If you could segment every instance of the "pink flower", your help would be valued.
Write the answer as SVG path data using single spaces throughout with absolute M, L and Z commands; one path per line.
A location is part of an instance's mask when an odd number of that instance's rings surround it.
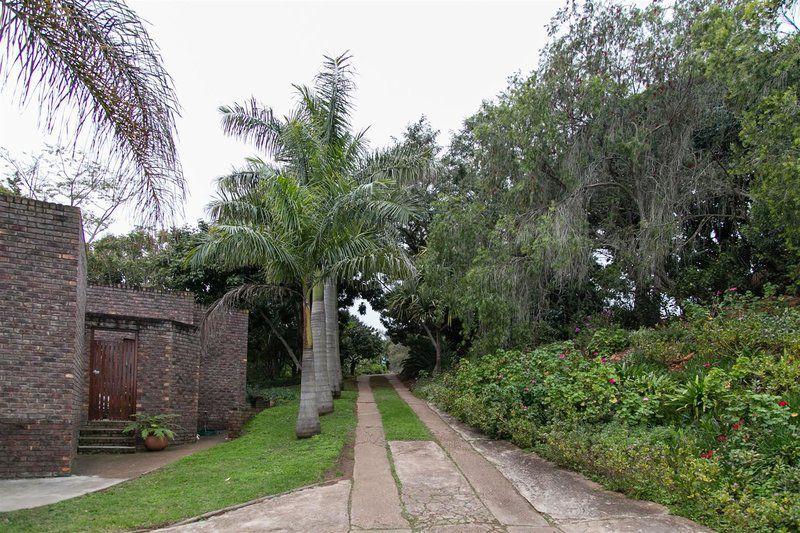
M 521 408 L 521 410 L 526 411 L 528 410 L 528 407 L 524 405 L 522 405 Z
M 704 363 L 703 366 L 704 367 L 708 368 L 709 367 L 712 365 L 709 363 Z
M 580 327 L 576 327 L 575 329 L 575 333 L 580 333 L 581 329 Z
M 616 384 L 616 380 L 612 378 L 607 381 L 611 384 Z
M 597 356 L 598 354 L 597 350 L 596 352 L 595 350 L 593 353 L 594 356 Z
M 607 361 L 607 359 L 605 358 L 601 358 L 601 362 L 604 363 L 608 362 Z
M 565 359 L 566 355 L 563 353 L 559 355 L 560 360 L 561 359 Z
M 737 291 L 737 288 L 736 287 L 732 287 L 726 290 L 729 292 L 733 292 Z

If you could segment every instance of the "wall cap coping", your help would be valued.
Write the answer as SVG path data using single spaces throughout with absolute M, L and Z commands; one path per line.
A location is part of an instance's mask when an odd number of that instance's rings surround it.
M 61 211 L 72 211 L 80 214 L 80 208 L 78 207 L 46 201 L 34 199 L 22 196 L 12 195 L 4 193 L 0 193 L 0 199 L 13 204 L 17 204 L 50 208 Z
M 98 326 L 97 321 L 107 321 L 107 320 L 140 324 L 170 324 L 179 328 L 195 331 L 199 329 L 197 325 L 172 319 L 165 318 L 147 317 L 96 312 L 86 311 L 87 326 Z

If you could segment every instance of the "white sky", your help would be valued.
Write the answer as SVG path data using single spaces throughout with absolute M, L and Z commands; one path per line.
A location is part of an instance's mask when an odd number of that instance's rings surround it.
M 356 128 L 370 127 L 368 136 L 374 147 L 382 146 L 424 114 L 441 133 L 440 142 L 447 143 L 451 132 L 459 130 L 464 119 L 476 111 L 484 99 L 491 99 L 506 87 L 508 77 L 516 72 L 529 72 L 537 63 L 539 50 L 546 42 L 545 25 L 563 1 L 499 1 L 467 2 L 445 1 L 401 1 L 322 2 L 129 0 L 129 5 L 150 24 L 149 31 L 160 48 L 167 71 L 173 76 L 183 115 L 177 120 L 179 153 L 190 191 L 181 222 L 193 224 L 201 217 L 212 192 L 213 180 L 255 152 L 249 146 L 221 134 L 217 106 L 254 97 L 283 114 L 293 106 L 292 83 L 309 84 L 320 68 L 324 56 L 350 50 L 357 73 Z M 39 151 L 47 138 L 38 127 L 35 109 L 19 110 L 11 87 L 0 89 L 0 145 L 14 153 Z M 123 219 L 112 230 L 124 233 L 132 224 Z M 365 322 L 378 326 L 376 313 L 370 313 Z

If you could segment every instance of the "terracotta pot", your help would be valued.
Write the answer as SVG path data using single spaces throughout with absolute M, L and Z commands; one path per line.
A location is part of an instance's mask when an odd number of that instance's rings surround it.
M 158 451 L 162 450 L 167 447 L 168 443 L 167 437 L 159 437 L 152 435 L 148 435 L 144 440 L 145 447 L 151 451 Z

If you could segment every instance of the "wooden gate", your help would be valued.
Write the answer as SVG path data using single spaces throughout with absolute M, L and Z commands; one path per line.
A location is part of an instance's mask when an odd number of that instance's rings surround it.
M 129 420 L 131 415 L 135 413 L 136 397 L 136 339 L 124 338 L 112 338 L 96 339 L 93 331 L 91 338 L 90 365 L 90 387 L 89 420 Z

